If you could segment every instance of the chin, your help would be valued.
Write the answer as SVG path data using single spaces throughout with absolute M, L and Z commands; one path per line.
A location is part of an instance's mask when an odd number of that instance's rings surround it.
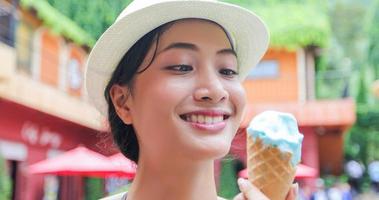
M 194 156 L 195 156 L 199 159 L 204 159 L 204 160 L 208 159 L 212 159 L 213 160 L 221 158 L 228 154 L 229 151 L 232 143 L 228 142 L 223 141 L 225 142 L 221 142 L 210 144 L 209 144 L 203 148 L 199 148 L 192 152 L 196 152 Z
M 226 156 L 229 152 L 229 147 L 228 149 L 222 152 L 220 152 L 217 154 L 212 158 L 213 160 L 220 159 Z

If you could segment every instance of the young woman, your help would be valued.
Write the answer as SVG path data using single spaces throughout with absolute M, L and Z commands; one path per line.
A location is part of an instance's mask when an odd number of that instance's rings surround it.
M 214 178 L 214 160 L 222 157 L 228 153 L 233 138 L 241 122 L 246 102 L 245 94 L 241 82 L 248 72 L 262 57 L 268 46 L 268 33 L 260 19 L 251 12 L 236 6 L 209 0 L 135 0 L 124 10 L 116 21 L 101 37 L 90 54 L 86 76 L 86 83 L 89 96 L 99 110 L 107 116 L 115 141 L 124 155 L 138 164 L 137 174 L 127 195 L 123 194 L 110 199 L 143 200 L 147 199 L 168 200 L 218 200 Z M 241 192 L 235 199 L 253 199 L 260 200 L 267 199 L 262 193 L 247 181 L 238 180 Z M 292 189 L 286 199 L 294 199 L 295 193 Z

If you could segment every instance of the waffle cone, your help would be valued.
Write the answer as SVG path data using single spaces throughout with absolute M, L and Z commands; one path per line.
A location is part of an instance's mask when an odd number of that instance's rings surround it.
M 261 139 L 257 139 L 254 141 L 248 134 L 247 139 L 247 164 L 249 181 L 258 188 L 271 200 L 284 200 L 286 196 L 289 191 L 291 186 L 294 179 L 296 170 L 292 165 L 290 161 L 291 157 L 291 153 L 285 153 L 281 152 L 278 148 L 273 147 L 264 145 Z

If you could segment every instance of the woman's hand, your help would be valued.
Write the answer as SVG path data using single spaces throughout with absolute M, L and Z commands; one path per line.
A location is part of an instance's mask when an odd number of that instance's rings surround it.
M 241 192 L 232 200 L 269 200 L 269 198 L 264 195 L 259 189 L 254 186 L 248 181 L 244 179 L 240 178 L 239 177 L 238 182 L 239 188 Z M 293 184 L 290 190 L 287 195 L 287 196 L 285 200 L 296 200 L 298 188 L 298 186 L 297 184 Z

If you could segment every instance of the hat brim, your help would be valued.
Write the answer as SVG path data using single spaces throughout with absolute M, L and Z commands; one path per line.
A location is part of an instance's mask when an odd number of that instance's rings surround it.
M 121 17 L 105 31 L 96 43 L 90 54 L 87 62 L 85 83 L 90 101 L 94 103 L 95 107 L 106 117 L 108 107 L 103 94 L 114 70 L 126 52 L 144 35 L 150 31 L 166 23 L 180 19 L 191 18 L 207 19 L 215 22 L 220 25 L 227 31 L 231 38 L 238 57 L 239 75 L 241 81 L 245 79 L 251 68 L 255 66 L 263 56 L 268 47 L 269 41 L 269 34 L 265 25 L 261 19 L 249 10 L 227 3 L 209 1 L 190 0 L 186 1 L 168 1 L 146 7 L 138 10 L 125 16 Z

